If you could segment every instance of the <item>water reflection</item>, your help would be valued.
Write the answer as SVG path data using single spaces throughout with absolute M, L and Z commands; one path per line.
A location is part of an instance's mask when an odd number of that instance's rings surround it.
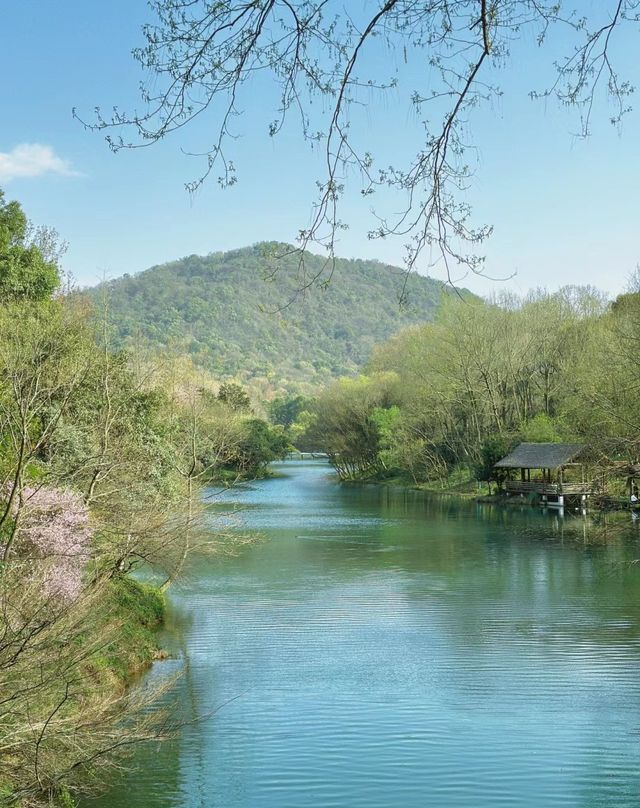
M 283 477 L 251 485 L 214 500 L 210 519 L 234 505 L 237 528 L 262 531 L 269 539 L 229 559 L 196 558 L 182 586 L 174 591 L 168 637 L 184 660 L 185 672 L 174 695 L 176 718 L 186 722 L 175 742 L 137 751 L 135 771 L 91 806 L 265 808 L 422 806 L 637 806 L 640 802 L 640 635 L 640 577 L 633 560 L 639 556 L 637 530 L 620 530 L 613 519 L 542 513 L 532 508 L 505 509 L 389 488 L 339 486 L 322 464 L 297 462 L 282 466 Z

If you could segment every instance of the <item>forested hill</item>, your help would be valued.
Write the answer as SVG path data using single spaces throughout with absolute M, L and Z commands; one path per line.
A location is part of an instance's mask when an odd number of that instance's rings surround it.
M 279 261 L 276 276 L 267 281 L 274 268 L 272 256 L 284 246 L 276 244 L 259 244 L 252 247 L 204 256 L 191 256 L 108 282 L 110 314 L 120 342 L 136 339 L 189 354 L 195 362 L 220 377 L 234 376 L 245 381 L 271 380 L 272 386 L 285 390 L 307 382 L 319 382 L 356 371 L 367 361 L 373 347 L 406 325 L 432 320 L 447 287 L 442 282 L 416 275 L 406 276 L 401 269 L 373 261 L 339 259 L 328 287 L 316 286 L 303 295 L 296 294 L 302 284 L 296 255 Z M 308 278 L 321 270 L 326 259 L 309 253 L 304 260 Z M 406 280 L 407 303 L 401 307 L 398 300 Z M 100 287 L 88 290 L 89 295 L 97 298 Z

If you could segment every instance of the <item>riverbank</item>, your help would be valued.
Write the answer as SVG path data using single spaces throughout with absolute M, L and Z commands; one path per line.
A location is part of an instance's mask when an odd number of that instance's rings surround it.
M 156 660 L 165 658 L 158 640 L 158 631 L 164 622 L 166 605 L 164 595 L 156 586 L 123 576 L 113 578 L 103 585 L 99 595 L 91 606 L 92 619 L 86 620 L 87 628 L 72 636 L 80 660 L 73 672 L 73 680 L 69 682 L 63 672 L 58 688 L 63 692 L 64 719 L 70 726 L 91 720 L 94 724 L 113 721 L 113 713 L 133 682 Z M 84 785 L 95 776 L 90 755 L 86 766 L 73 767 L 66 776 L 51 782 L 44 780 L 36 787 L 23 770 L 23 761 L 16 755 L 4 759 L 0 781 L 0 805 L 24 808 L 40 805 L 74 808 L 75 801 L 72 795 L 75 788 Z M 43 754 L 56 754 L 54 741 L 53 749 L 43 748 Z M 62 748 L 57 754 L 64 755 Z
M 417 483 L 408 476 L 401 474 L 391 474 L 389 475 L 372 475 L 354 479 L 347 479 L 339 481 L 344 485 L 368 485 L 419 491 L 439 496 L 453 497 L 464 500 L 510 508 L 526 505 L 533 507 L 540 507 L 544 505 L 539 498 L 523 497 L 516 495 L 509 496 L 505 491 L 494 491 L 488 483 L 469 478 L 458 477 L 450 480 Z M 590 510 L 600 512 L 625 511 L 640 512 L 640 502 L 632 503 L 625 497 L 608 495 L 589 498 L 587 506 Z
M 158 641 L 158 631 L 165 621 L 166 603 L 164 595 L 159 588 L 147 583 L 143 583 L 129 577 L 124 577 L 113 581 L 110 610 L 113 620 L 121 627 L 116 640 L 105 649 L 104 662 L 105 668 L 121 688 L 127 687 L 133 678 L 157 659 L 162 658 L 163 654 Z
M 436 495 L 456 497 L 465 500 L 474 500 L 481 496 L 483 491 L 487 492 L 486 496 L 489 496 L 489 488 L 488 484 L 469 478 L 458 477 L 443 481 L 433 481 L 418 483 L 409 476 L 398 473 L 383 475 L 372 475 L 354 479 L 340 479 L 341 484 L 348 485 L 370 485 L 409 490 L 414 490 Z
M 274 478 L 280 476 L 279 472 L 275 471 L 268 465 L 249 472 L 241 472 L 231 469 L 218 470 L 206 477 L 206 485 L 218 485 L 225 488 L 230 488 L 237 484 Z

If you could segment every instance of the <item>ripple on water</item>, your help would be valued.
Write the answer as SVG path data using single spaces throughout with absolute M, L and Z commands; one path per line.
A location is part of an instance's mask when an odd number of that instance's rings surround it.
M 370 488 L 339 489 L 320 463 L 287 465 L 289 476 L 257 483 L 222 497 L 241 502 L 242 529 L 263 530 L 270 540 L 248 548 L 234 559 L 195 559 L 184 584 L 172 594 L 172 618 L 180 628 L 176 641 L 188 663 L 171 699 L 175 716 L 184 723 L 175 741 L 137 751 L 134 772 L 92 805 L 113 808 L 303 808 L 487 808 L 495 806 L 534 808 L 639 808 L 640 796 L 640 586 L 635 578 L 610 573 L 624 558 L 625 546 L 584 550 L 557 541 L 557 523 L 530 513 L 487 522 L 471 507 L 442 506 L 424 498 Z

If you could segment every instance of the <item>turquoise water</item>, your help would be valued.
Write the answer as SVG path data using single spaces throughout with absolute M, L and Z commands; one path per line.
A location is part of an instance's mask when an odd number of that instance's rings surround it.
M 604 544 L 601 530 L 582 518 L 450 502 L 416 492 L 337 485 L 326 464 L 294 461 L 278 467 L 284 476 L 252 484 L 216 500 L 209 514 L 213 528 L 233 502 L 242 506 L 228 522 L 230 529 L 259 531 L 266 539 L 229 558 L 194 557 L 184 582 L 172 592 L 167 639 L 179 659 L 156 665 L 147 680 L 152 683 L 178 667 L 185 670 L 166 706 L 181 727 L 173 741 L 139 747 L 123 775 L 90 808 L 303 808 L 392 808 L 521 806 L 640 807 L 640 568 L 628 562 L 640 556 L 636 531 L 610 532 Z

